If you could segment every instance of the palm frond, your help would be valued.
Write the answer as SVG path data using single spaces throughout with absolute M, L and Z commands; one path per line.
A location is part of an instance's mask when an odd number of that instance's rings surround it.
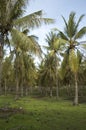
M 35 35 L 32 35 L 28 36 L 29 38 L 32 42 L 34 47 L 34 51 L 37 56 L 39 56 L 40 59 L 41 57 L 42 51 L 40 45 L 39 46 L 37 39 L 38 41 L 38 37 L 35 36 Z
M 1 0 L 0 3 L 0 23 L 1 25 L 5 25 L 6 23 L 6 17 L 7 13 L 6 15 L 6 10 L 8 2 L 5 0 Z
M 67 35 L 68 28 L 68 25 L 66 20 L 62 15 L 63 21 L 64 19 L 65 26 L 64 30 Z
M 76 30 L 75 25 L 76 25 L 75 20 L 75 12 L 71 12 L 69 16 L 68 25 L 67 35 L 71 38 L 75 35 Z
M 13 20 L 18 18 L 23 15 L 24 11 L 24 7 L 25 7 L 28 0 L 16 0 L 13 6 L 13 7 L 10 12 L 10 20 Z M 12 6 L 12 5 L 11 4 L 11 6 Z
M 35 39 L 34 41 L 31 37 L 27 37 L 24 33 L 17 31 L 19 30 L 13 29 L 12 28 L 11 35 L 12 33 L 12 38 L 15 44 L 15 46 L 18 46 L 25 51 L 29 51 L 27 52 L 36 54 L 38 52 L 39 48 L 38 44 L 35 42 L 34 43 Z M 38 49 L 38 50 L 37 51 L 37 49 Z
M 84 43 L 82 44 L 81 45 L 85 50 L 86 48 L 86 43 Z
M 16 1 L 12 0 L 7 0 L 9 1 L 5 0 L 1 0 L 0 3 L 0 21 L 2 21 L 2 25 L 6 26 L 9 22 L 10 25 L 10 21 L 11 22 L 15 19 L 16 19 L 22 15 L 24 11 L 23 8 L 24 6 L 25 8 L 26 2 L 28 0 L 14 0 Z
M 63 45 L 68 43 L 67 40 L 65 40 L 61 38 L 57 38 L 54 43 L 54 47 L 57 49 L 55 50 L 59 50 Z
M 75 36 L 74 38 L 75 40 L 78 39 L 82 38 L 86 33 L 86 27 L 82 27 L 84 28 L 81 28 Z
M 79 66 L 82 60 L 82 54 L 78 49 L 77 51 L 77 56 L 79 64 Z
M 61 31 L 60 30 L 59 34 L 61 38 L 68 41 L 68 39 L 66 35 Z
M 62 16 L 63 19 L 65 24 L 66 28 L 68 28 L 68 26 L 65 18 Z
M 69 65 L 72 72 L 75 73 L 78 71 L 79 65 L 79 60 L 77 54 L 74 50 L 75 49 L 71 49 L 69 53 Z
M 62 62 L 61 67 L 59 71 L 59 74 L 62 79 L 63 79 L 66 73 L 67 69 L 69 65 L 68 60 L 69 56 L 67 52 L 65 52 L 64 57 Z
M 24 27 L 22 26 L 32 28 L 41 26 L 42 23 L 47 24 L 54 23 L 54 20 L 49 18 L 43 18 L 42 15 L 43 15 L 42 10 L 35 12 L 24 17 L 14 21 L 14 25 L 20 27 Z
M 83 15 L 85 14 L 81 15 L 77 23 L 76 24 L 75 28 L 77 32 L 77 29 L 81 21 L 85 15 Z

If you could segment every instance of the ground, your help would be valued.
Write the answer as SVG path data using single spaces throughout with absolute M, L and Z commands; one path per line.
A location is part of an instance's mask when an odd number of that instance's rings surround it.
M 60 99 L 58 101 L 54 98 L 50 99 L 51 98 L 36 98 L 28 97 L 20 98 L 19 100 L 15 101 L 13 96 L 0 96 L 0 110 L 1 108 L 0 115 L 0 130 L 86 130 L 86 104 L 81 104 L 78 106 L 73 106 L 71 101 L 65 101 L 64 100 Z

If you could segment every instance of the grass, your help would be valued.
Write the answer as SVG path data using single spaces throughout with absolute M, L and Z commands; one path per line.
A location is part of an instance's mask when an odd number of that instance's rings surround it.
M 16 108 L 20 108 L 24 109 L 25 112 L 23 113 L 14 113 L 6 115 L 3 118 L 1 115 L 0 120 L 0 130 L 86 130 L 86 106 L 85 104 L 81 104 L 78 106 L 72 106 L 72 103 L 68 101 L 63 101 L 61 100 L 57 101 L 53 98 L 54 99 L 44 98 L 38 98 L 25 97 L 20 99 L 16 101 L 14 99 L 12 96 L 6 96 L 8 97 L 2 96 L 0 98 L 0 107 L 6 107 L 7 105 L 10 107 Z

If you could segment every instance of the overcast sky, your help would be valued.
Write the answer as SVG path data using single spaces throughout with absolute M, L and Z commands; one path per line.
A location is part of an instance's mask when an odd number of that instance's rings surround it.
M 68 17 L 71 11 L 72 11 L 76 12 L 76 16 L 78 19 L 80 15 L 85 14 L 86 16 L 86 4 L 86 0 L 30 0 L 29 5 L 27 8 L 27 13 L 25 14 L 36 12 L 34 11 L 42 10 L 47 14 L 43 16 L 46 17 L 52 18 L 56 20 L 56 23 L 52 25 L 42 26 L 41 28 L 37 29 L 35 29 L 32 33 L 38 36 L 39 36 L 39 41 L 40 45 L 44 45 L 46 44 L 44 40 L 46 35 L 50 30 L 50 29 L 55 28 L 55 27 L 60 29 L 63 30 L 64 28 L 64 24 L 63 20 L 61 16 L 63 15 L 67 20 L 68 18 Z M 86 17 L 85 15 L 80 25 L 81 26 L 85 26 L 86 24 Z

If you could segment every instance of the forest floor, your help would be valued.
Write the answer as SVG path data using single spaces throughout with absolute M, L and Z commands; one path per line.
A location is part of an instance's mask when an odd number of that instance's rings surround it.
M 27 97 L 21 98 L 18 100 L 14 100 L 14 97 L 9 95 L 10 96 L 0 96 L 0 130 L 86 130 L 86 104 L 81 104 L 78 106 L 74 106 L 73 107 L 72 102 L 59 99 L 58 102 L 55 98 L 49 99 L 51 98 L 37 98 Z

